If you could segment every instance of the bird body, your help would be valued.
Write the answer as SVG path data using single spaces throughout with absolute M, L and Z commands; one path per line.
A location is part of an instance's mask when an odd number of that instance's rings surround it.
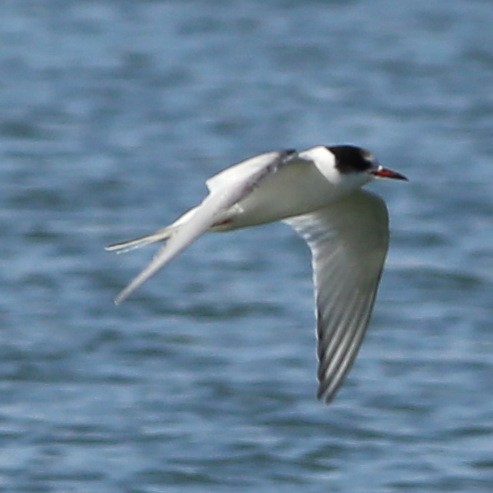
M 293 150 L 264 153 L 232 166 L 206 181 L 210 193 L 201 204 L 185 213 L 169 226 L 144 237 L 111 245 L 107 249 L 113 251 L 125 251 L 160 241 L 167 241 L 151 262 L 119 295 L 115 301 L 120 303 L 202 234 L 208 231 L 228 231 L 281 220 L 287 223 L 305 239 L 311 249 L 316 301 L 319 370 L 318 375 L 319 383 L 318 397 L 329 403 L 342 383 L 356 355 L 367 327 L 373 306 L 388 246 L 388 215 L 385 201 L 373 194 L 360 188 L 376 177 L 405 179 L 402 175 L 382 167 L 368 151 L 354 146 L 327 146 L 318 146 L 299 152 Z

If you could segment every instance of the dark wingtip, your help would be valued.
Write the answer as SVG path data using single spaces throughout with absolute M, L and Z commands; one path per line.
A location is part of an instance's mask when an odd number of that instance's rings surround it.
M 327 393 L 327 386 L 324 386 L 320 385 L 317 392 L 317 399 L 323 403 L 327 405 L 331 404 L 334 399 L 338 389 L 334 389 L 331 391 Z

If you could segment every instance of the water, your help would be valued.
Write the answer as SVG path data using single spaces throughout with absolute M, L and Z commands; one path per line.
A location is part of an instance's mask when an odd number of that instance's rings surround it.
M 493 113 L 493 11 L 489 1 L 410 2 L 182 1 L 10 1 L 2 2 L 0 68 L 0 242 L 0 492 L 142 492 L 269 491 L 489 492 L 493 483 L 493 255 L 492 251 Z M 233 162 L 269 149 L 353 142 L 371 148 L 383 163 L 409 176 L 411 183 L 380 183 L 370 186 L 388 201 L 392 220 L 391 249 L 370 331 L 348 381 L 329 408 L 316 401 L 314 323 L 307 247 L 285 226 L 273 225 L 233 234 L 205 237 L 120 308 L 111 299 L 150 258 L 150 250 L 117 257 L 103 251 L 104 244 L 145 233 L 165 224 L 204 197 L 204 179 Z

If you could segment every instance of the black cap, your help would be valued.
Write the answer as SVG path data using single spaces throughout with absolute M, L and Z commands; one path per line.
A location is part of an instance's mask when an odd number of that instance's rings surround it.
M 376 166 L 376 160 L 370 152 L 360 147 L 349 145 L 340 145 L 336 146 L 325 146 L 335 157 L 336 162 L 335 166 L 341 174 L 346 174 L 366 171 Z

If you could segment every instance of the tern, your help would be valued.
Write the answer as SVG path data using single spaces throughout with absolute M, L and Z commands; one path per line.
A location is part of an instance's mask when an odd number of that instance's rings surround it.
M 170 225 L 149 235 L 107 246 L 106 250 L 122 252 L 157 242 L 167 241 L 148 264 L 115 299 L 116 304 L 123 302 L 128 296 L 205 232 L 225 232 L 280 220 L 291 226 L 307 243 L 311 251 L 316 304 L 318 373 L 319 386 L 317 396 L 321 401 L 330 402 L 342 384 L 357 354 L 369 322 L 382 272 L 389 241 L 388 211 L 385 203 L 380 197 L 360 188 L 376 178 L 407 180 L 403 175 L 382 166 L 369 150 L 351 145 L 317 146 L 301 151 L 290 150 L 269 152 L 252 157 L 230 167 L 210 178 L 206 183 L 209 193 L 201 203 L 184 214 Z

